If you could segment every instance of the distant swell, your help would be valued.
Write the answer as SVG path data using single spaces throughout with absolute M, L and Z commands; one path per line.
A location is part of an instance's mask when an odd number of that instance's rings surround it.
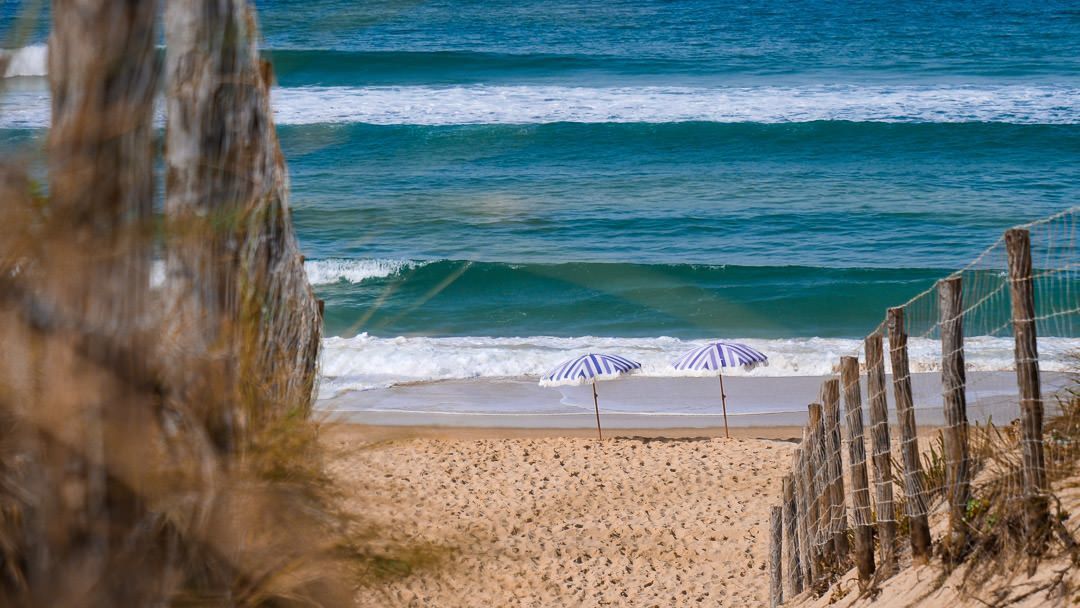
M 649 74 L 716 74 L 722 70 L 719 66 L 695 61 L 650 58 L 614 57 L 606 55 L 536 53 L 503 53 L 460 51 L 356 51 L 320 49 L 273 49 L 267 52 L 274 67 L 277 80 L 285 87 L 314 84 L 327 86 L 348 85 L 356 86 L 386 84 L 458 84 L 515 80 L 539 80 L 598 74 L 616 75 L 627 78 Z M 723 72 L 740 71 L 729 68 Z
M 840 85 L 725 87 L 629 87 L 495 86 L 453 86 L 315 87 L 278 88 L 273 91 L 273 104 L 278 125 L 365 123 L 381 125 L 427 125 L 577 123 L 668 123 L 691 122 L 742 123 L 795 123 L 821 121 L 937 123 L 989 122 L 1023 124 L 1080 124 L 1080 87 L 1020 85 L 953 86 L 949 85 L 880 86 Z M 0 128 L 39 128 L 47 126 L 49 113 L 48 96 L 42 92 L 14 91 L 0 99 Z
M 456 260 L 430 261 L 424 264 L 359 260 L 352 262 L 333 261 L 319 271 L 317 290 L 326 303 L 325 319 L 327 335 L 351 336 L 362 330 L 377 335 L 480 336 L 574 336 L 591 335 L 633 337 L 672 336 L 683 339 L 714 335 L 767 339 L 779 337 L 855 338 L 879 324 L 884 310 L 931 286 L 947 271 L 932 269 L 601 263 L 508 263 Z M 1046 286 L 1036 304 L 1040 316 L 1068 307 L 1068 295 L 1076 292 L 1076 281 L 1068 280 Z M 996 327 L 1007 317 L 1007 308 L 993 306 L 967 316 L 971 328 Z M 926 314 L 908 320 L 913 336 L 928 331 Z M 1040 336 L 1062 335 L 1050 316 L 1038 326 Z M 983 282 L 999 281 L 998 272 L 992 270 Z
M 347 123 L 441 125 L 466 124 L 520 124 L 566 122 L 595 123 L 739 122 L 788 123 L 816 121 L 897 122 L 997 122 L 1027 124 L 1076 124 L 1080 119 L 1080 87 L 1004 85 L 994 86 L 894 86 L 825 85 L 821 86 L 696 88 L 692 87 L 627 87 L 497 86 L 306 87 L 277 89 L 274 94 L 275 115 L 280 124 Z

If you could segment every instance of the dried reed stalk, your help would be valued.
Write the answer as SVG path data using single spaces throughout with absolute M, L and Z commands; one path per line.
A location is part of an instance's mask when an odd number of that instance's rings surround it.
M 49 189 L 43 197 L 17 161 L 0 162 L 0 497 L 0 604 L 15 606 L 96 606 L 196 603 L 231 605 L 340 605 L 350 598 L 336 577 L 342 526 L 325 491 L 315 425 L 309 420 L 321 326 L 317 304 L 307 283 L 288 211 L 286 172 L 272 124 L 268 98 L 269 68 L 258 60 L 254 14 L 242 1 L 170 2 L 167 13 L 168 65 L 167 206 L 163 232 L 153 209 L 153 100 L 158 87 L 156 3 L 135 0 L 58 0 L 53 3 L 49 63 L 54 118 L 48 139 Z M 169 259 L 166 286 L 155 291 L 149 281 L 152 256 L 162 249 Z

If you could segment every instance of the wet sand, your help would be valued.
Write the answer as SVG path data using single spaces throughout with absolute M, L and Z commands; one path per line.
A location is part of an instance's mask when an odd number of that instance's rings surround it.
M 402 385 L 384 389 L 347 393 L 318 402 L 317 411 L 333 421 L 370 425 L 415 426 L 581 429 L 596 428 L 591 386 L 540 388 L 532 378 L 459 380 Z M 666 378 L 632 377 L 599 384 L 599 408 L 604 428 L 631 431 L 638 429 L 662 429 L 667 433 L 723 427 L 724 422 L 716 378 Z M 733 377 L 725 380 L 729 426 L 734 427 L 798 427 L 807 421 L 807 404 L 816 400 L 825 377 Z M 971 423 L 1006 422 L 1018 417 L 1016 378 L 1013 372 L 970 372 L 968 376 L 968 416 Z M 940 378 L 937 373 L 912 374 L 917 423 L 926 427 L 944 424 Z M 1061 373 L 1046 373 L 1042 376 L 1044 395 L 1052 395 L 1068 381 Z M 890 408 L 890 417 L 895 424 L 895 413 Z M 867 391 L 863 375 L 863 395 Z

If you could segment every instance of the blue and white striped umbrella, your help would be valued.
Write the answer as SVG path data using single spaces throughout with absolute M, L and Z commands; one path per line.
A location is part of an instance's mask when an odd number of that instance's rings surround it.
M 724 368 L 740 367 L 747 370 L 752 369 L 758 366 L 768 364 L 768 359 L 766 355 L 744 344 L 718 341 L 695 349 L 685 354 L 673 362 L 673 368 L 681 371 L 716 372 L 708 375 L 719 375 Z
M 597 425 L 598 437 L 602 439 L 596 382 L 615 379 L 625 374 L 633 373 L 641 368 L 641 363 L 616 355 L 588 353 L 569 360 L 562 363 L 541 378 L 540 385 L 546 387 L 573 385 L 592 384 L 592 393 Z
M 750 347 L 740 343 L 717 341 L 692 350 L 672 363 L 674 369 L 697 375 L 719 376 L 725 428 L 725 436 L 729 436 L 726 406 L 726 394 L 723 382 L 723 369 L 739 367 L 749 370 L 760 365 L 768 365 L 768 359 L 766 355 Z
M 540 386 L 548 387 L 587 384 L 596 381 L 612 380 L 622 375 L 632 373 L 641 368 L 641 363 L 616 355 L 588 353 L 565 361 L 543 376 L 540 381 Z

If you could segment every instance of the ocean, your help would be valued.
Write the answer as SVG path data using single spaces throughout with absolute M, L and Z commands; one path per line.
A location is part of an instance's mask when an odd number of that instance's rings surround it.
M 770 355 L 772 363 L 751 376 L 822 376 L 881 321 L 886 307 L 904 302 L 993 243 L 1007 227 L 1073 207 L 1080 199 L 1080 12 L 1074 2 L 737 2 L 697 0 L 352 2 L 347 0 L 258 2 L 266 52 L 275 68 L 274 110 L 291 177 L 294 219 L 313 285 L 327 306 L 321 397 L 333 410 L 535 414 L 585 406 L 566 391 L 532 392 L 520 399 L 500 399 L 499 383 L 527 383 L 566 356 L 599 348 L 643 359 L 646 377 L 667 377 L 666 360 L 709 338 L 745 339 Z M 42 35 L 16 52 L 0 101 L 0 149 L 40 143 L 49 116 Z M 972 342 L 971 369 L 990 372 L 1008 368 L 1012 345 L 1007 337 Z M 712 413 L 699 395 L 636 404 L 628 393 L 619 412 Z M 1046 366 L 1060 371 L 1075 339 L 1049 337 Z M 939 354 L 929 338 L 912 353 L 920 369 L 932 371 Z M 3 24 L 13 22 L 10 2 L 0 9 Z

